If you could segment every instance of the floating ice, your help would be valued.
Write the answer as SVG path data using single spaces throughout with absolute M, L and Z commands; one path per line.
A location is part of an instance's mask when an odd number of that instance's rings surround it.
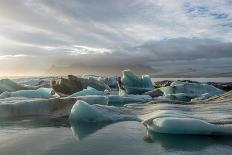
M 60 96 L 56 93 L 55 92 L 52 88 L 40 88 L 36 90 L 21 90 L 14 92 L 5 92 L 0 95 L 0 98 L 13 97 L 18 97 L 35 98 L 53 98 L 58 97 Z
M 99 91 L 94 88 L 88 86 L 87 89 L 82 89 L 84 90 L 75 93 L 69 96 L 70 97 L 84 96 L 89 95 L 105 95 L 109 94 L 109 91 L 107 90 L 103 91 Z
M 145 75 L 139 76 L 135 75 L 131 70 L 125 70 L 124 69 L 123 74 L 121 81 L 123 83 L 120 83 L 121 87 L 121 92 L 124 88 L 125 93 L 128 94 L 142 94 L 146 92 L 154 89 L 152 82 L 149 75 Z
M 159 88 L 164 94 L 165 95 L 158 98 L 165 99 L 178 100 L 185 101 L 189 101 L 193 98 L 199 97 L 203 99 L 207 98 L 208 97 L 221 94 L 223 91 L 211 85 L 205 84 L 195 83 L 191 83 L 176 81 L 177 82 L 173 82 L 170 86 L 164 87 Z
M 152 99 L 153 98 L 148 95 L 125 95 L 121 96 L 117 95 L 109 95 L 108 97 L 109 99 L 108 104 L 111 105 L 121 105 L 131 103 L 140 102 L 144 103 L 149 101 L 152 100 Z
M 19 118 L 17 117 L 34 116 L 53 117 L 57 118 L 60 117 L 69 116 L 72 107 L 76 100 L 75 98 L 54 98 L 50 99 L 32 98 L 13 97 L 9 97 L 11 98 L 0 99 L 0 118 L 5 117 L 14 117 Z
M 71 121 L 78 122 L 92 123 L 109 122 L 123 121 L 132 120 L 138 120 L 138 118 L 130 112 L 125 110 L 122 108 L 112 106 L 94 105 L 90 105 L 84 101 L 78 100 L 73 106 L 71 110 L 71 113 L 69 117 Z
M 107 96 L 97 95 L 89 95 L 85 96 L 81 96 L 77 97 L 78 100 L 82 100 L 90 104 L 96 104 L 107 105 L 108 103 L 108 97 Z
M 19 84 L 9 79 L 1 79 L 0 82 L 0 93 L 5 92 L 5 91 L 12 92 L 20 90 L 35 89 L 36 89 L 36 87 L 24 86 L 26 85 Z
M 107 77 L 99 77 L 98 80 L 105 83 L 106 84 L 111 88 L 117 88 L 118 84 L 117 86 L 117 76 L 111 76 Z
M 220 125 L 210 123 L 203 119 L 199 118 L 186 114 L 184 114 L 179 111 L 162 110 L 162 111 L 155 112 L 156 116 L 153 116 L 153 119 L 144 123 L 148 129 L 148 130 L 159 133 L 178 134 L 192 134 L 202 135 L 223 134 L 232 134 L 232 126 Z

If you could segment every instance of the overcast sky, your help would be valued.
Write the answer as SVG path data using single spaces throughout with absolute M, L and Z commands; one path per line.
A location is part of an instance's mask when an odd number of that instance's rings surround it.
M 146 65 L 155 69 L 171 71 L 192 68 L 196 69 L 207 68 L 219 69 L 227 68 L 232 69 L 232 0 L 123 0 L 0 0 L 0 75 L 40 75 L 45 74 L 47 70 L 53 66 L 69 66 L 73 65 L 102 66 L 114 66 Z

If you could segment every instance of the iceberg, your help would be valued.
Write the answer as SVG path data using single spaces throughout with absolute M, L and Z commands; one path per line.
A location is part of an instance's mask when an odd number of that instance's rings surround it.
M 119 107 L 110 106 L 96 105 L 91 105 L 86 102 L 79 100 L 73 105 L 69 118 L 69 119 L 74 122 L 93 123 L 113 122 L 122 121 L 129 121 L 138 120 L 138 118 L 130 112 Z
M 20 90 L 36 89 L 39 87 L 29 86 L 28 86 L 20 84 L 17 83 L 12 80 L 8 79 L 1 79 L 0 82 L 0 93 L 5 92 L 5 91 L 12 92 Z
M 175 100 L 186 101 L 190 101 L 191 99 L 199 97 L 200 98 L 204 99 L 208 97 L 218 95 L 222 93 L 223 93 L 223 91 L 211 85 L 205 84 L 196 83 L 192 83 L 176 81 L 172 83 L 170 84 L 172 85 L 165 87 L 158 88 L 164 93 L 164 96 L 158 97 L 161 99 Z
M 76 97 L 77 100 L 81 100 L 87 102 L 89 104 L 96 104 L 107 105 L 108 103 L 108 97 L 107 96 L 97 95 L 88 95 L 86 96 L 82 96 Z
M 125 93 L 126 94 L 142 94 L 148 91 L 150 91 L 154 89 L 151 79 L 149 75 L 145 75 L 139 76 L 135 75 L 131 70 L 125 70 L 123 71 L 123 75 L 121 79 L 121 80 L 118 81 L 118 83 L 120 90 L 121 94 Z
M 151 99 L 153 98 L 148 95 L 125 95 L 121 96 L 117 95 L 109 95 L 108 98 L 109 98 L 108 103 L 108 105 L 122 105 L 130 103 L 134 103 L 138 102 L 143 103 L 153 100 Z
M 117 82 L 118 77 L 116 76 L 110 76 L 108 77 L 99 77 L 98 80 L 105 83 L 106 84 L 111 88 L 117 88 L 118 87 Z
M 109 91 L 107 90 L 103 91 L 99 91 L 94 88 L 88 86 L 87 88 L 82 90 L 82 91 L 77 92 L 69 96 L 70 97 L 84 96 L 89 95 L 105 95 L 109 94 Z
M 220 135 L 227 134 L 225 135 L 232 134 L 231 126 L 221 125 L 214 124 L 206 121 L 207 120 L 202 119 L 189 115 L 184 114 L 179 111 L 175 111 L 164 110 L 156 112 L 155 118 L 153 115 L 153 119 L 145 123 L 144 123 L 149 131 L 158 132 L 156 133 L 181 134 L 188 134 L 203 135 L 207 135 L 222 134 Z
M 51 88 L 40 88 L 36 90 L 21 90 L 14 92 L 5 92 L 0 95 L 0 98 L 14 97 L 18 97 L 33 98 L 52 98 L 59 97 L 59 95 Z
M 0 118 L 12 117 L 15 118 L 31 116 L 41 116 L 45 117 L 58 118 L 62 117 L 69 116 L 72 106 L 75 104 L 76 100 L 75 98 L 54 98 L 48 99 L 34 98 L 14 97 L 9 97 L 11 98 L 0 99 Z

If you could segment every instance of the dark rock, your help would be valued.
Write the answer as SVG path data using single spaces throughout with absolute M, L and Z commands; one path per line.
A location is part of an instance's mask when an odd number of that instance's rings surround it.
M 154 86 L 157 88 L 170 86 L 173 81 L 165 80 L 163 81 L 158 81 L 154 82 Z
M 209 82 L 206 84 L 212 85 L 220 89 L 225 91 L 229 91 L 232 90 L 232 82 Z
M 163 96 L 164 93 L 159 89 L 154 89 L 154 90 L 146 92 L 145 94 L 144 92 L 144 95 L 148 95 L 152 97 L 152 98 L 156 97 Z
M 51 81 L 51 85 L 54 90 L 60 93 L 67 94 L 65 95 L 70 95 L 77 92 L 82 90 L 88 87 L 89 86 L 94 88 L 100 91 L 104 91 L 106 89 L 110 91 L 110 88 L 104 83 L 97 80 L 93 78 L 80 78 L 69 74 L 67 78 L 62 77 L 56 80 Z

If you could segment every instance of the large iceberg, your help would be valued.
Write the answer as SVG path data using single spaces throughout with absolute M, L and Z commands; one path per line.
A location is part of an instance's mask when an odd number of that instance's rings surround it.
M 158 97 L 161 99 L 177 100 L 184 101 L 189 101 L 193 98 L 199 97 L 203 99 L 207 98 L 211 96 L 219 95 L 219 94 L 223 93 L 223 91 L 211 85 L 205 84 L 196 83 L 192 83 L 176 81 L 177 82 L 173 82 L 170 86 L 158 88 L 164 93 L 164 96 Z
M 221 125 L 211 123 L 201 118 L 194 116 L 186 114 L 183 114 L 182 111 L 177 111 L 179 110 L 174 111 L 166 110 L 163 110 L 155 112 L 155 116 L 153 116 L 153 119 L 144 123 L 148 129 L 148 130 L 159 133 L 178 134 L 195 134 L 199 135 L 200 134 L 204 135 L 221 134 L 232 134 L 231 126 Z
M 52 98 L 59 97 L 59 95 L 51 88 L 40 88 L 36 90 L 21 90 L 14 92 L 3 92 L 0 96 L 0 98 L 14 97 L 18 97 L 35 98 Z
M 131 70 L 125 70 L 123 71 L 123 75 L 121 79 L 121 80 L 118 81 L 120 90 L 121 93 L 132 94 L 142 94 L 148 91 L 150 91 L 154 89 L 151 79 L 149 75 L 145 75 L 139 76 L 135 75 Z
M 130 112 L 119 107 L 110 106 L 96 105 L 91 105 L 83 101 L 79 100 L 72 106 L 71 113 L 69 117 L 70 120 L 76 122 L 93 123 L 112 122 L 121 121 L 138 120 L 138 118 Z

